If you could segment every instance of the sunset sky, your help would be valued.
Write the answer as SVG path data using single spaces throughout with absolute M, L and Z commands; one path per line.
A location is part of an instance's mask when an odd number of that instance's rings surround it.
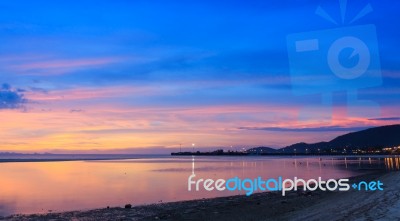
M 280 147 L 301 141 L 308 142 L 328 140 L 344 133 L 374 126 L 400 123 L 400 77 L 400 32 L 399 1 L 356 0 L 347 2 L 345 17 L 341 20 L 344 1 L 247 1 L 240 3 L 229 1 L 200 1 L 196 3 L 183 1 L 84 1 L 74 4 L 69 1 L 16 1 L 1 1 L 0 9 L 0 151 L 79 153 L 95 153 L 103 151 L 111 153 L 166 153 L 179 147 L 188 148 L 194 143 L 196 148 L 237 148 L 259 146 Z M 361 25 L 375 24 L 379 50 L 371 53 L 379 53 L 382 82 L 371 87 L 354 86 L 360 99 L 373 101 L 380 112 L 368 116 L 370 105 L 355 105 L 356 116 L 347 115 L 346 89 L 333 91 L 333 106 L 332 119 L 320 119 L 319 114 L 326 113 L 324 109 L 309 110 L 306 120 L 301 111 L 304 107 L 316 106 L 321 100 L 321 94 L 295 91 L 292 83 L 287 38 L 290 34 Z M 315 13 L 318 5 L 338 23 L 331 22 Z M 350 23 L 368 3 L 373 10 Z M 327 52 L 322 50 L 314 62 L 325 56 Z M 319 79 L 306 79 L 313 86 Z M 314 38 L 328 38 L 322 34 Z

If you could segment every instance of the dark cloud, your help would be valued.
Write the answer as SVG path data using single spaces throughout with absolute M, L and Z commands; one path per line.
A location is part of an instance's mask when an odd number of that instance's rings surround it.
M 71 108 L 70 113 L 77 113 L 82 112 L 85 110 L 79 109 L 72 109 Z
M 275 127 L 239 127 L 239 129 L 250 130 L 262 130 L 276 132 L 342 132 L 340 131 L 346 132 L 363 130 L 368 128 L 370 127 L 352 127 L 332 126 L 327 126 L 323 127 L 315 127 L 299 128 L 295 128 Z
M 11 86 L 9 84 L 5 83 L 3 83 L 1 89 L 4 90 L 10 90 L 11 88 Z
M 15 109 L 23 107 L 23 104 L 26 103 L 26 99 L 25 99 L 23 94 L 20 90 L 16 89 L 13 89 L 10 84 L 4 83 L 1 85 L 0 92 L 0 109 Z
M 388 117 L 384 118 L 373 118 L 367 120 L 378 121 L 391 121 L 400 120 L 400 117 Z
M 46 94 L 49 92 L 47 90 L 42 88 L 36 87 L 30 87 L 30 90 L 34 92 L 38 92 L 41 93 Z

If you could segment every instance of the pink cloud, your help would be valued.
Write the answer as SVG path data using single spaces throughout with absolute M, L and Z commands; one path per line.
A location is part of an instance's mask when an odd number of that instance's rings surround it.
M 39 93 L 34 91 L 30 91 L 25 93 L 32 101 L 60 101 L 87 100 L 101 98 L 111 98 L 120 97 L 127 94 L 132 95 L 132 94 L 140 96 L 155 94 L 158 90 L 154 87 L 142 86 L 109 86 L 111 87 L 91 88 L 90 87 L 84 88 L 75 88 L 59 90 L 52 90 L 47 93 Z
M 39 70 L 41 74 L 48 75 L 55 75 L 64 73 L 72 70 L 84 68 L 104 66 L 124 61 L 127 59 L 125 58 L 108 57 L 104 58 L 96 58 L 74 59 L 62 59 L 43 61 L 30 61 L 19 64 L 14 64 L 9 66 L 9 68 L 21 74 L 29 74 L 33 70 Z

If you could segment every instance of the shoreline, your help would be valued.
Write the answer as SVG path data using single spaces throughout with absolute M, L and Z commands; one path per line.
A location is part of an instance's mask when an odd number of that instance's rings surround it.
M 204 220 L 297 220 L 301 219 L 314 220 L 324 219 L 331 220 L 354 219 L 358 218 L 365 219 L 377 219 L 386 215 L 383 211 L 395 208 L 400 209 L 400 195 L 395 187 L 400 181 L 400 172 L 389 172 L 381 170 L 349 178 L 350 182 L 356 182 L 361 180 L 370 181 L 380 179 L 384 184 L 384 191 L 375 192 L 367 191 L 356 191 L 352 189 L 346 192 L 326 192 L 319 190 L 311 192 L 297 191 L 289 191 L 286 196 L 282 196 L 280 192 L 267 192 L 254 194 L 249 197 L 242 195 L 185 201 L 163 203 L 146 205 L 135 205 L 129 209 L 119 207 L 95 209 L 84 211 L 75 211 L 55 213 L 20 215 L 16 214 L 0 219 L 4 220 L 92 220 Z M 400 218 L 400 214 L 397 213 L 391 214 L 392 218 Z
M 133 154 L 132 155 L 116 154 L 80 154 L 76 155 L 70 154 L 55 154 L 51 155 L 44 156 L 26 155 L 17 155 L 13 157 L 6 158 L 0 155 L 0 163 L 26 163 L 33 162 L 31 163 L 42 162 L 57 162 L 80 161 L 96 161 L 119 160 L 138 160 L 142 159 L 163 158 L 176 157 L 174 158 L 195 156 L 202 157 L 258 157 L 262 158 L 269 157 L 273 157 L 308 158 L 306 157 L 313 158 L 319 157 L 324 158 L 380 158 L 393 157 L 397 157 L 400 155 L 377 155 L 379 154 L 371 155 L 311 155 L 312 154 L 304 155 L 300 154 L 294 155 L 273 155 L 275 154 L 267 155 L 268 154 L 260 155 L 182 155 L 154 154 L 141 154 L 137 155 Z M 34 156 L 37 158 L 23 158 L 26 156 Z

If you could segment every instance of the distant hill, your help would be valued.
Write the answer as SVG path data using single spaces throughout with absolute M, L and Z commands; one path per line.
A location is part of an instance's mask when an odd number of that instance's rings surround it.
M 329 142 L 331 145 L 336 146 L 360 147 L 362 148 L 374 146 L 377 147 L 391 147 L 400 145 L 400 125 L 391 125 L 389 126 L 385 126 L 372 128 L 356 132 L 346 134 L 338 137 Z
M 364 150 L 375 149 L 380 150 L 386 147 L 393 147 L 400 146 L 400 125 L 391 125 L 387 126 L 384 126 L 372 128 L 339 136 L 332 140 L 328 142 L 322 142 L 310 144 L 304 143 L 298 143 L 276 150 L 280 153 L 291 153 L 298 152 L 296 153 L 326 152 L 330 152 L 358 150 Z
M 321 148 L 324 149 L 328 148 L 329 145 L 328 142 L 321 142 L 317 143 L 309 144 L 302 142 L 300 143 L 292 144 L 292 145 L 279 149 L 278 152 L 283 153 L 295 153 L 293 152 L 299 153 L 314 152 L 318 152 Z
M 225 152 L 221 149 L 209 152 L 183 152 L 171 153 L 171 155 L 205 155 L 209 156 L 214 155 L 260 155 L 269 154 L 273 155 L 290 154 L 288 155 L 297 154 L 376 154 L 380 154 L 384 153 L 389 154 L 399 154 L 400 152 L 400 124 L 398 125 L 391 125 L 372 128 L 346 134 L 339 136 L 328 142 L 321 142 L 308 144 L 303 142 L 290 145 L 286 147 L 278 149 L 263 146 L 251 148 L 246 151 L 231 151 Z M 382 148 L 390 148 L 384 150 Z M 399 147 L 399 148 L 392 148 L 394 147 Z

